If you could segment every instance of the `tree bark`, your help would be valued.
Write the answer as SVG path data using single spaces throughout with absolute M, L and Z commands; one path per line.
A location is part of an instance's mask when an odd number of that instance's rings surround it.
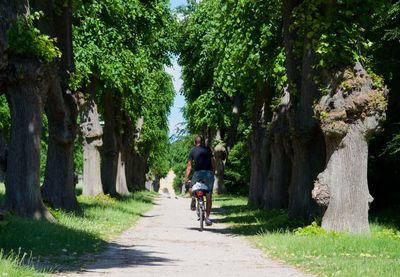
M 76 122 L 78 113 L 76 101 L 68 88 L 68 81 L 69 75 L 74 69 L 72 47 L 72 1 L 67 1 L 60 12 L 56 13 L 52 12 L 53 6 L 46 2 L 45 6 L 47 7 L 46 16 L 51 22 L 53 26 L 49 32 L 50 35 L 57 37 L 57 45 L 63 53 L 59 64 L 58 77 L 53 79 L 49 97 L 46 106 L 46 111 L 49 122 L 49 142 L 44 184 L 42 187 L 42 196 L 51 206 L 69 211 L 77 211 L 79 208 L 75 193 L 74 174 L 74 141 L 76 137 L 77 129 L 77 124 Z
M 7 86 L 7 97 L 9 104 L 11 115 L 11 136 L 9 148 L 9 153 L 7 165 L 6 187 L 5 204 L 6 208 L 15 211 L 17 215 L 37 219 L 43 219 L 53 220 L 53 218 L 43 204 L 40 192 L 40 178 L 39 174 L 40 164 L 40 142 L 42 127 L 42 114 L 47 93 L 49 86 L 50 75 L 53 70 L 37 61 L 24 59 L 25 60 L 11 60 L 9 66 L 13 69 L 15 80 Z
M 215 174 L 214 172 L 215 177 L 214 181 L 213 192 L 216 194 L 220 194 L 226 192 L 226 188 L 224 185 L 224 175 L 225 165 L 227 154 L 226 149 L 222 143 L 223 142 L 219 142 L 214 148 L 215 170 Z M 221 141 L 221 139 L 220 130 L 217 130 L 216 140 Z
M 118 111 L 118 115 L 117 117 L 118 121 L 116 122 L 117 130 L 116 128 L 117 146 L 118 152 L 117 169 L 116 184 L 116 188 L 117 192 L 121 194 L 125 194 L 129 193 L 126 177 L 126 151 L 124 151 L 123 134 L 124 132 L 128 132 L 127 130 L 129 127 L 129 121 L 125 113 L 121 111 L 121 100 L 116 108 Z
M 7 166 L 8 147 L 7 144 L 8 138 L 7 140 L 6 135 L 2 129 L 0 129 L 0 182 L 4 182 L 5 181 L 5 177 Z
M 125 162 L 125 169 L 127 185 L 129 191 L 136 191 L 144 189 L 145 187 L 147 168 L 147 159 L 139 154 L 137 150 L 138 144 L 141 134 L 142 127 L 144 122 L 144 117 L 137 118 L 136 124 L 132 122 L 130 118 L 126 116 L 125 131 L 122 139 Z
M 288 189 L 291 178 L 292 161 L 291 159 L 292 155 L 291 142 L 288 136 L 289 133 L 288 114 L 290 102 L 290 94 L 285 90 L 280 102 L 279 106 L 275 109 L 272 121 L 271 122 L 271 127 L 269 136 L 270 150 L 270 163 L 268 175 L 268 185 L 264 195 L 265 203 L 264 208 L 268 210 L 277 209 L 288 208 L 288 204 L 289 198 Z
M 369 76 L 360 63 L 357 63 L 354 68 L 343 72 L 337 72 L 331 81 L 333 89 L 329 95 L 322 97 L 316 108 L 316 113 L 320 120 L 326 143 L 327 164 L 325 170 L 318 175 L 312 194 L 317 203 L 327 209 L 322 220 L 322 227 L 331 231 L 347 231 L 353 233 L 369 233 L 368 214 L 369 204 L 373 199 L 369 193 L 367 179 L 368 141 L 371 136 L 379 131 L 385 117 L 387 90 L 383 85 L 377 86 L 375 81 Z
M 99 148 L 103 145 L 102 138 L 103 131 L 100 124 L 99 117 L 97 110 L 97 106 L 94 99 L 95 87 L 95 83 L 92 83 L 92 98 L 85 102 L 82 97 L 79 98 L 80 104 L 80 116 L 81 120 L 80 127 L 82 133 L 84 157 L 83 174 L 83 195 L 95 195 L 102 194 L 103 190 L 101 181 L 100 160 L 101 162 Z
M 103 144 L 101 150 L 102 155 L 101 168 L 101 174 L 103 186 L 104 193 L 110 195 L 114 197 L 118 195 L 116 186 L 117 178 L 118 155 L 119 153 L 117 142 L 117 138 L 116 107 L 114 101 L 112 92 L 109 91 L 105 93 L 103 107 L 104 105 L 104 116 L 105 126 L 103 136 Z
M 313 77 L 318 75 L 315 69 L 315 53 L 312 47 L 312 38 L 306 37 L 300 37 L 290 29 L 293 23 L 292 11 L 303 1 L 293 0 L 286 0 L 284 3 L 284 44 L 286 55 L 286 68 L 288 75 L 288 89 L 291 96 L 291 101 L 290 110 L 288 114 L 289 124 L 289 129 L 291 133 L 292 164 L 291 177 L 291 181 L 289 185 L 289 216 L 299 218 L 308 219 L 318 210 L 311 197 L 312 184 L 318 173 L 322 171 L 325 163 L 325 148 L 322 133 L 318 126 L 318 122 L 314 119 L 313 103 L 320 97 L 318 88 L 316 85 Z M 304 47 L 302 57 L 297 57 L 294 52 L 296 40 L 302 40 Z
M 130 174 L 131 179 L 129 182 L 131 191 L 143 190 L 145 189 L 146 177 L 148 171 L 147 158 L 148 157 L 135 151 L 133 151 L 131 155 L 130 161 L 129 168 L 132 172 L 131 176 Z
M 269 107 L 267 98 L 270 97 L 268 89 L 263 89 L 257 88 L 256 90 L 254 102 L 252 110 L 252 132 L 250 138 L 249 145 L 251 161 L 251 170 L 248 203 L 256 207 L 263 207 L 265 203 L 264 195 L 264 191 L 267 185 L 268 158 L 268 144 L 266 124 L 267 115 Z
M 125 194 L 129 193 L 128 186 L 127 188 L 126 173 L 126 164 L 124 154 L 124 153 L 121 148 L 118 154 L 117 174 L 117 182 L 116 189 L 119 194 Z
M 54 208 L 60 208 L 69 211 L 76 211 L 80 209 L 75 195 L 74 172 L 74 142 L 77 128 L 76 123 L 77 111 L 75 102 L 71 94 L 67 94 L 63 95 L 59 79 L 53 79 L 46 107 L 46 111 L 49 122 L 49 140 L 44 183 L 41 189 L 43 198 Z

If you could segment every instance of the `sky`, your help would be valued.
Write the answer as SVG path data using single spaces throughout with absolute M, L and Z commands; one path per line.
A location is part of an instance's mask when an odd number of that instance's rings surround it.
M 172 67 L 167 67 L 167 72 L 172 75 L 173 79 L 173 83 L 176 94 L 174 101 L 173 107 L 171 109 L 170 114 L 168 118 L 169 122 L 169 136 L 173 135 L 176 131 L 178 124 L 184 122 L 183 115 L 180 109 L 185 105 L 185 101 L 183 96 L 179 93 L 182 87 L 181 70 L 180 66 L 177 63 L 177 59 L 175 56 L 172 62 Z M 180 5 L 186 4 L 186 0 L 171 0 L 171 8 L 175 8 Z
M 184 122 L 183 115 L 181 109 L 185 104 L 185 99 L 180 93 L 182 86 L 183 82 L 181 78 L 181 67 L 177 63 L 177 58 L 175 57 L 172 61 L 172 67 L 167 67 L 166 70 L 173 78 L 173 82 L 174 88 L 176 93 L 173 106 L 171 108 L 170 114 L 168 118 L 169 124 L 169 134 L 170 136 L 176 133 L 176 129 L 178 124 Z
M 174 8 L 175 8 L 180 5 L 186 4 L 186 0 L 170 0 L 171 4 L 171 7 Z

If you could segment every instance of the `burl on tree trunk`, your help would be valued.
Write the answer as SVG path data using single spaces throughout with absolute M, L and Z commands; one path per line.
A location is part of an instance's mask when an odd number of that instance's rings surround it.
M 85 102 L 81 97 L 80 112 L 81 123 L 80 125 L 83 141 L 84 158 L 83 175 L 83 195 L 95 195 L 102 194 L 103 190 L 101 181 L 100 162 L 100 155 L 99 148 L 103 145 L 102 138 L 103 131 L 100 124 L 99 117 L 97 110 L 97 106 L 93 98 Z
M 318 175 L 312 195 L 319 205 L 324 206 L 326 210 L 322 220 L 322 227 L 327 230 L 336 231 L 345 231 L 353 233 L 364 233 L 369 232 L 368 214 L 369 204 L 373 199 L 369 193 L 367 181 L 368 139 L 379 130 L 382 123 L 385 118 L 385 112 L 387 104 L 387 90 L 382 81 L 377 77 L 371 77 L 359 62 L 354 68 L 339 72 L 329 81 L 332 89 L 329 95 L 323 96 L 315 109 L 316 114 L 319 118 L 326 142 L 327 165 L 324 171 Z
M 22 60 L 20 61 L 12 61 L 9 66 L 14 69 L 15 78 L 7 87 L 7 97 L 11 113 L 11 121 L 12 125 L 7 166 L 6 187 L 5 204 L 6 208 L 13 210 L 20 216 L 38 219 L 44 218 L 50 220 L 54 219 L 43 204 L 40 191 L 40 143 L 42 127 L 42 115 L 46 96 L 50 83 L 50 77 L 51 68 L 43 65 L 38 61 L 30 60 Z

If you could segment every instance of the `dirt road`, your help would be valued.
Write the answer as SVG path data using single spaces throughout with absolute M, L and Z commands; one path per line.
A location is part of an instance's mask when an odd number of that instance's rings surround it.
M 216 223 L 201 233 L 198 229 L 198 223 L 193 212 L 189 210 L 189 199 L 185 198 L 172 197 L 167 194 L 162 194 L 155 200 L 155 207 L 140 220 L 137 225 L 127 231 L 119 238 L 110 244 L 106 251 L 92 258 L 93 262 L 88 262 L 83 271 L 57 276 L 161 276 L 166 277 L 195 276 L 210 277 L 239 276 L 243 277 L 254 276 L 307 276 L 290 266 L 277 263 L 265 257 L 261 251 L 255 248 L 244 238 L 230 234 L 228 226 L 220 223 Z

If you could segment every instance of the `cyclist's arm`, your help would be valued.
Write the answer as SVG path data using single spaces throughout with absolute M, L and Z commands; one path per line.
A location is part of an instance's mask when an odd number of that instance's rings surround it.
M 188 159 L 187 164 L 185 178 L 185 182 L 186 184 L 189 180 L 190 173 L 192 168 L 192 162 L 193 161 L 189 160 Z

